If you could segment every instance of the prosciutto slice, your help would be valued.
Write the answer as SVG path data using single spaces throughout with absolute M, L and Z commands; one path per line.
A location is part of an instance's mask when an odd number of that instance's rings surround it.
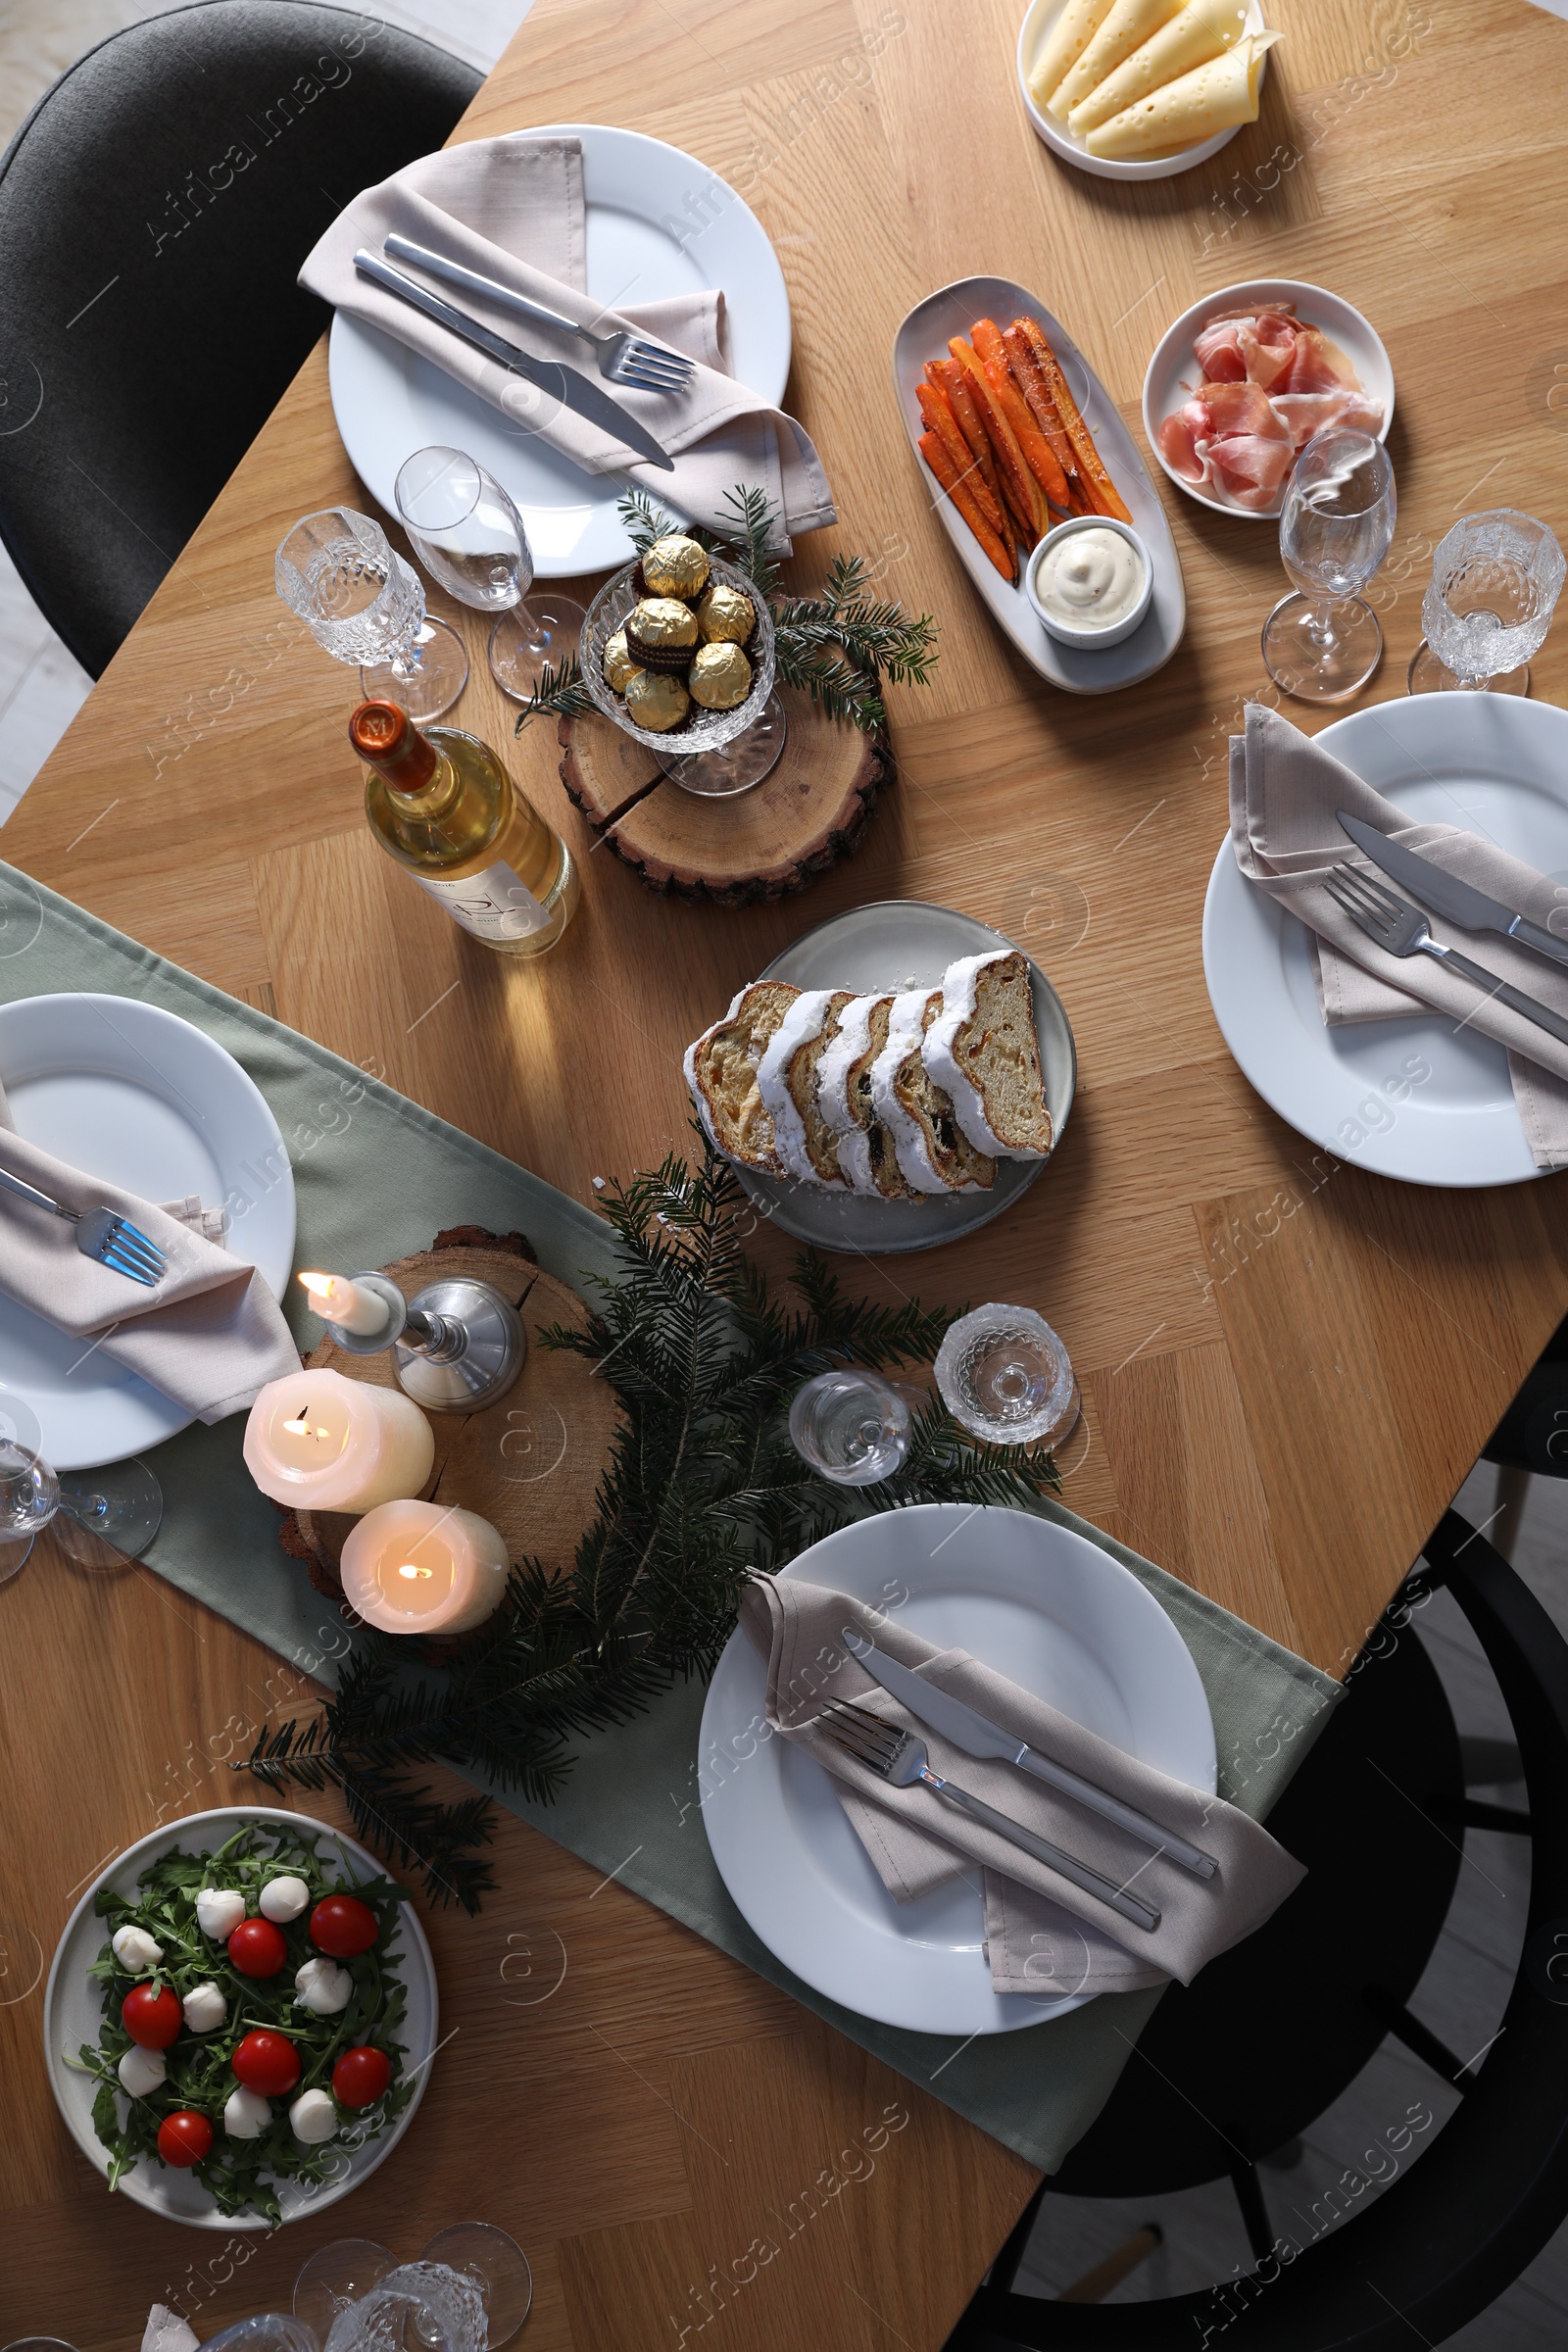
M 1317 328 L 1299 320 L 1288 307 L 1209 319 L 1193 346 L 1203 380 L 1158 427 L 1159 453 L 1179 478 L 1248 512 L 1266 512 L 1273 506 L 1300 449 L 1318 431 L 1338 423 L 1376 433 L 1384 420 L 1383 407 L 1364 392 L 1347 356 Z

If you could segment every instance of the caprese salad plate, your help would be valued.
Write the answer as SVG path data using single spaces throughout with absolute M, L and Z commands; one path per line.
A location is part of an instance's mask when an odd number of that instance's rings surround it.
M 414 2119 L 437 2043 L 438 2003 L 433 1955 L 405 1892 L 355 1840 L 309 1817 L 278 1809 L 244 1807 L 202 1813 L 164 1826 L 128 1849 L 93 1882 L 62 1933 L 46 1987 L 43 2028 L 51 2085 L 72 2134 L 112 2189 L 167 2218 L 205 2228 L 264 2230 L 337 2202 L 382 2162 Z

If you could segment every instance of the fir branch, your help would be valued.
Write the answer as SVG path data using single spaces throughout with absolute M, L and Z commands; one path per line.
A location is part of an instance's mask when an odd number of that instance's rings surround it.
M 532 718 L 541 714 L 562 717 L 574 717 L 589 714 L 596 707 L 583 679 L 578 658 L 572 656 L 564 659 L 558 666 L 544 664 L 528 700 L 514 721 L 514 733 L 519 734 Z

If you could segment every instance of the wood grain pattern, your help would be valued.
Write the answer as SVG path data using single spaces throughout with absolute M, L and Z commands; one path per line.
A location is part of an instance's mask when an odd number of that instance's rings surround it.
M 1282 584 L 1273 530 L 1164 494 L 1188 581 L 1189 636 L 1160 675 L 1116 700 L 1077 701 L 1042 686 L 992 628 L 927 505 L 885 372 L 894 327 L 916 298 L 976 270 L 1012 275 L 1065 318 L 1136 432 L 1143 367 L 1166 320 L 1203 293 L 1263 273 L 1327 283 L 1372 318 L 1393 355 L 1400 528 L 1375 591 L 1390 652 L 1369 700 L 1398 692 L 1436 539 L 1466 508 L 1500 503 L 1568 520 L 1568 286 L 1555 228 L 1568 196 L 1568 32 L 1544 11 L 1490 0 L 1268 0 L 1279 26 L 1260 121 L 1196 172 L 1136 187 L 1085 177 L 1054 161 L 1029 132 L 1012 75 L 1018 1 L 688 0 L 539 0 L 456 136 L 484 136 L 542 121 L 615 120 L 677 143 L 739 187 L 773 239 L 789 283 L 796 337 L 790 402 L 823 452 L 843 524 L 802 544 L 790 580 L 811 586 L 837 548 L 870 557 L 880 591 L 938 616 L 944 653 L 932 687 L 891 696 L 897 769 L 858 851 L 798 901 L 737 909 L 659 898 L 606 855 L 561 785 L 550 728 L 518 738 L 484 667 L 483 625 L 432 599 L 467 635 L 474 675 L 456 718 L 493 741 L 584 862 L 584 906 L 558 954 L 520 970 L 466 939 L 376 850 L 343 730 L 355 690 L 272 596 L 271 550 L 297 515 L 336 499 L 367 506 L 332 425 L 323 349 L 314 354 L 5 832 L 6 856 L 139 938 L 315 1036 L 579 1198 L 686 1137 L 680 1050 L 800 930 L 865 899 L 906 896 L 952 903 L 1018 937 L 1052 972 L 1078 1036 L 1081 1091 L 1063 1150 L 1015 1213 L 949 1251 L 856 1270 L 880 1295 L 1030 1301 L 1065 1336 L 1085 1391 L 1066 1480 L 1072 1505 L 1330 1669 L 1353 1653 L 1568 1300 L 1562 1181 L 1456 1195 L 1384 1184 L 1306 1147 L 1250 1092 L 1213 1025 L 1199 956 L 1202 892 L 1225 823 L 1226 738 L 1262 679 L 1256 634 Z M 353 2204 L 351 2225 L 412 2254 L 435 2224 L 472 2211 L 517 2230 L 539 2281 L 529 2345 L 629 2352 L 707 2339 L 756 2352 L 937 2346 L 1032 2184 L 1028 2168 L 680 1928 L 509 1817 L 496 1841 L 502 1893 L 478 1918 L 431 1921 L 451 2028 L 417 2129 Z M 151 2299 L 187 2300 L 201 2332 L 278 2300 L 330 2215 L 217 2278 L 218 2247 L 105 2199 L 52 2113 L 28 1955 L 51 1950 L 76 1886 L 156 1817 L 222 1799 L 240 1736 L 310 1704 L 298 1675 L 143 1572 L 87 1580 L 45 1546 L 0 1600 L 0 1898 L 8 1974 L 0 1980 L 0 2337 L 37 2328 L 90 2351 L 132 2346 Z M 1568 690 L 1568 636 L 1560 626 L 1535 666 L 1538 696 Z M 908 2111 L 864 2177 L 853 2150 L 887 2110 Z

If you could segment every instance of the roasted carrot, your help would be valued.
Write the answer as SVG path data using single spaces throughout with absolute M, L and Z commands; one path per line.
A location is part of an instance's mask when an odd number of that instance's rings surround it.
M 1008 421 L 1000 407 L 977 354 L 963 338 L 951 338 L 949 351 L 965 371 L 967 384 L 993 447 L 1006 499 L 1032 546 L 1050 525 L 1046 497 L 1030 470 Z
M 1110 479 L 1050 344 L 1036 320 L 1022 317 L 1015 322 L 1023 331 L 1077 456 L 1081 473 L 1101 511 L 1130 524 L 1130 513 Z
M 926 363 L 926 378 L 944 393 L 1001 516 L 1001 537 L 1016 564 L 1016 540 L 996 459 L 962 367 L 951 358 Z
M 1077 458 L 1029 344 L 1016 321 L 1005 330 L 1003 339 L 1013 375 L 1039 426 L 1050 443 L 1071 490 L 1078 479 Z
M 934 431 L 928 431 L 919 438 L 920 452 L 943 489 L 951 499 L 996 569 L 1012 585 L 1014 578 L 1013 568 L 1001 539 L 986 521 L 972 494 L 971 484 L 977 477 L 972 469 L 967 477 L 960 477 L 957 467 L 943 439 Z
M 964 483 L 991 528 L 1001 538 L 1003 530 L 1002 512 L 985 481 L 943 391 L 926 381 L 916 387 L 921 415 L 928 428 L 938 434 L 953 460 L 959 478 Z
M 1014 379 L 1002 334 L 992 319 L 977 320 L 971 330 L 972 341 L 1002 411 L 1006 417 L 1032 473 L 1055 508 L 1065 511 L 1068 503 L 1068 486 L 1064 470 L 1038 425 Z

